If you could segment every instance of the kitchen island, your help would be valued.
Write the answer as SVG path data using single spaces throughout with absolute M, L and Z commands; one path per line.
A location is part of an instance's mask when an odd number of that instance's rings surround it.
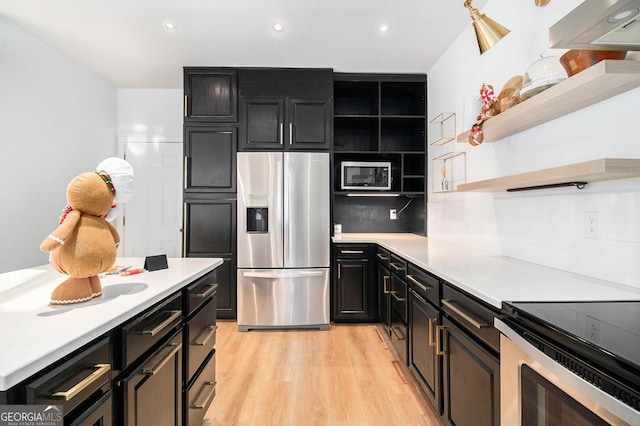
M 0 274 L 0 338 L 5 348 L 0 353 L 0 404 L 60 404 L 64 406 L 65 423 L 93 424 L 91 413 L 95 412 L 99 421 L 117 424 L 132 424 L 137 422 L 133 416 L 163 416 L 167 419 L 173 417 L 177 424 L 189 423 L 188 403 L 202 392 L 206 393 L 215 376 L 215 344 L 216 269 L 223 261 L 218 258 L 170 258 L 166 269 L 126 276 L 110 275 L 102 277 L 103 295 L 85 303 L 63 306 L 49 306 L 50 291 L 67 278 L 46 265 Z M 167 398 L 160 411 L 143 405 L 158 387 L 165 389 L 153 398 Z M 136 268 L 143 268 L 144 258 L 118 258 L 116 264 Z M 144 377 L 150 385 L 145 387 L 139 380 Z M 210 404 L 214 391 L 205 403 Z M 189 374 L 183 381 L 183 370 Z

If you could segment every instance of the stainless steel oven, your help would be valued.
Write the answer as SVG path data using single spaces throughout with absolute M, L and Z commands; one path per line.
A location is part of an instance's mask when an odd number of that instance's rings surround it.
M 523 303 L 515 305 L 505 304 L 503 308 L 504 316 L 495 320 L 495 325 L 502 333 L 500 342 L 501 404 L 501 424 L 510 426 L 575 425 L 640 425 L 640 392 L 638 367 L 624 355 L 626 350 L 636 351 L 640 336 L 625 338 L 619 327 L 629 318 L 620 318 L 615 322 L 592 312 L 604 312 L 611 317 L 617 316 L 600 307 L 594 309 L 594 304 L 566 303 Z M 622 350 L 610 351 L 611 341 L 623 338 Z M 636 321 L 629 324 L 634 334 L 640 329 Z M 639 311 L 634 307 L 631 311 L 631 317 L 636 316 Z

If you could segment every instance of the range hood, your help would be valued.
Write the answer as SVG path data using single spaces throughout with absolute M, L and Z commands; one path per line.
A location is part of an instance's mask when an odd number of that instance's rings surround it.
M 592 50 L 602 50 L 635 51 L 640 50 L 640 0 L 586 0 L 549 29 L 549 44 L 551 48 L 562 48 Z

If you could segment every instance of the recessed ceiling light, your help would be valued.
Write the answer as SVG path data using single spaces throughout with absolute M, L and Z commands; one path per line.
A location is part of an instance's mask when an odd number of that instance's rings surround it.
M 172 22 L 165 22 L 164 21 L 163 26 L 166 30 L 172 31 L 177 29 L 177 25 Z
M 283 31 L 283 25 L 279 23 L 275 23 L 273 26 L 273 30 L 279 32 Z
M 386 32 L 388 31 L 388 27 L 387 25 L 383 25 L 380 27 L 380 31 L 382 32 Z

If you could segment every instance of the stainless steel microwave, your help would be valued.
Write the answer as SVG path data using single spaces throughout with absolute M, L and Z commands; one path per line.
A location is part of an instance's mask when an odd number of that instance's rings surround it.
M 341 190 L 390 190 L 392 178 L 391 173 L 391 162 L 369 162 L 343 161 L 341 164 Z

